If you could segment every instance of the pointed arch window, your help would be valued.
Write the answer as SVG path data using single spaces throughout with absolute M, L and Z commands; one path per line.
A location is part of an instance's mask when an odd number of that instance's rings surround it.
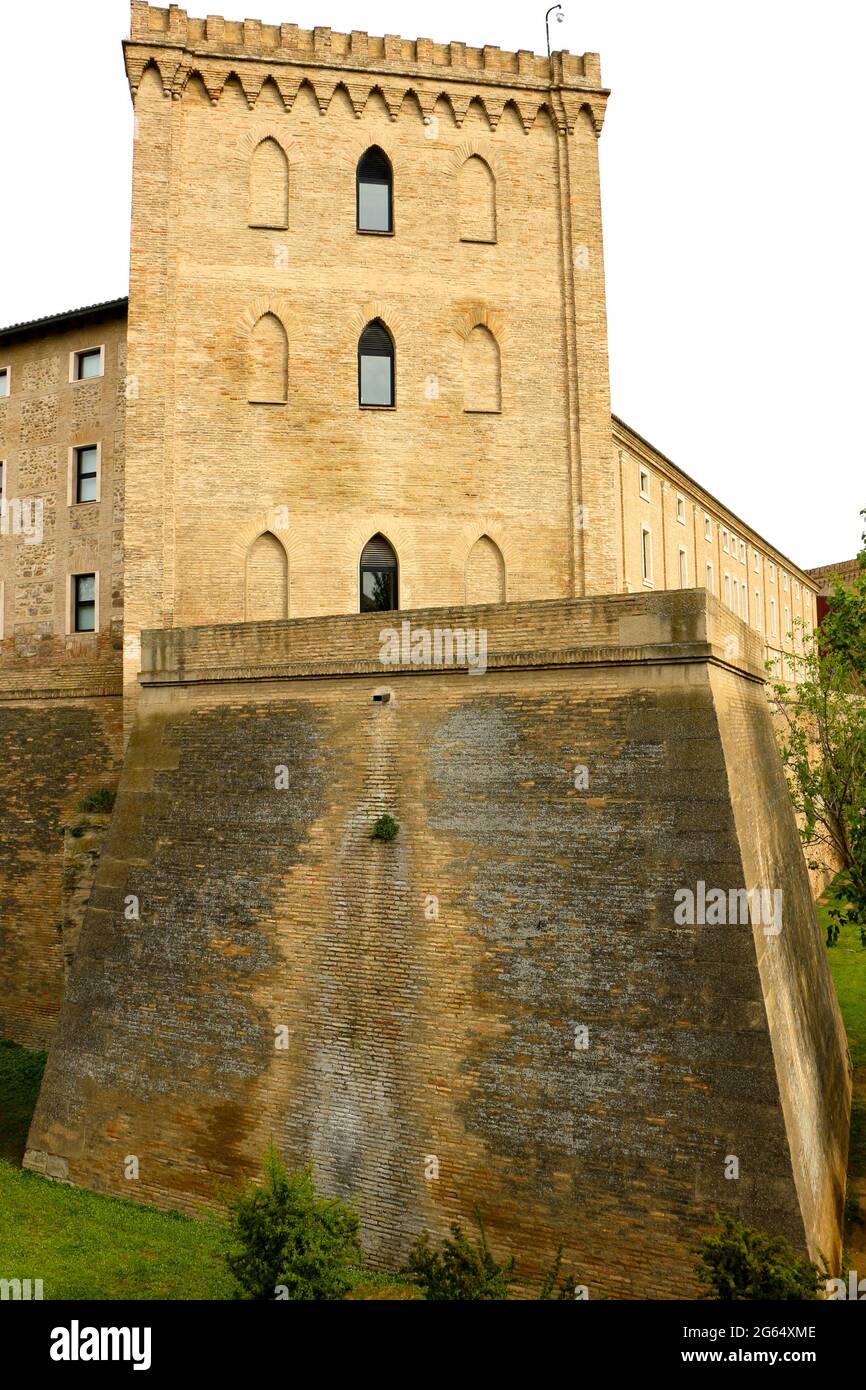
M 260 141 L 253 152 L 250 169 L 250 189 L 248 222 L 251 227 L 278 229 L 285 229 L 288 225 L 289 172 L 288 161 L 283 149 L 273 137 L 267 137 Z
M 395 358 L 394 343 L 388 328 L 377 318 L 367 325 L 360 336 L 358 348 L 358 375 L 359 405 L 363 407 L 390 407 L 394 406 Z
M 273 312 L 267 312 L 258 319 L 251 331 L 248 346 L 248 398 L 251 403 L 268 404 L 284 404 L 287 398 L 288 346 L 286 333 L 282 323 Z
M 463 377 L 464 411 L 472 413 L 499 413 L 501 409 L 501 369 L 499 348 L 496 339 L 486 326 L 478 323 L 465 338 L 463 353 Z
M 384 536 L 377 534 L 367 542 L 362 552 L 360 562 L 360 612 L 395 611 L 398 606 L 398 570 L 396 554 Z
M 462 164 L 458 178 L 458 195 L 460 224 L 460 240 L 470 242 L 495 243 L 497 239 L 496 230 L 496 184 L 492 170 L 485 160 L 477 155 L 472 155 Z
M 390 162 L 384 152 L 377 146 L 372 146 L 362 156 L 358 163 L 356 176 L 357 198 L 356 214 L 358 231 L 385 234 L 393 232 L 393 176 Z

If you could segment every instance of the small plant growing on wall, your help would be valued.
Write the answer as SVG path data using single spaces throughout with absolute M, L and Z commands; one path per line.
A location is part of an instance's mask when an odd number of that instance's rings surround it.
M 84 794 L 79 801 L 77 808 L 80 813 L 107 813 L 112 810 L 115 800 L 116 794 L 114 790 L 103 787 Z
M 372 840 L 391 841 L 395 839 L 399 830 L 399 826 L 397 822 L 391 815 L 386 813 L 378 818 L 374 825 L 371 835 Z

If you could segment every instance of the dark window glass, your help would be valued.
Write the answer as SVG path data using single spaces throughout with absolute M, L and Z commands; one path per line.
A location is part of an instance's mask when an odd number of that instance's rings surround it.
M 81 380 L 94 378 L 101 375 L 101 350 L 98 348 L 78 353 L 76 357 L 76 379 Z
M 97 494 L 97 446 L 86 446 L 75 449 L 75 501 L 79 503 L 95 501 Z
M 359 231 L 392 232 L 392 173 L 390 163 L 382 150 L 374 146 L 363 155 L 357 167 L 357 227 Z
M 395 552 L 383 536 L 377 535 L 367 543 L 362 553 L 360 565 L 360 611 L 364 612 L 397 610 L 398 604 L 397 562 Z
M 8 369 L 0 369 L 0 397 L 6 397 L 9 393 L 9 380 Z
M 95 630 L 95 573 L 74 576 L 74 631 L 79 632 L 89 632 Z
M 392 406 L 394 402 L 394 346 L 389 332 L 381 322 L 377 320 L 367 325 L 359 341 L 359 404 L 363 406 Z

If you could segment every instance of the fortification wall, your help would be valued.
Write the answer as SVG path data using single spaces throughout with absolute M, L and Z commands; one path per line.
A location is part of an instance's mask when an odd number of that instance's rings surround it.
M 120 790 L 29 1139 L 27 1166 L 108 1193 L 191 1210 L 214 1202 L 219 1182 L 255 1173 L 270 1138 L 293 1165 L 312 1160 L 324 1189 L 359 1199 L 364 1241 L 373 1261 L 395 1264 L 422 1227 L 440 1233 L 479 1206 L 496 1249 L 519 1248 L 528 1269 L 543 1270 L 559 1240 L 592 1296 L 694 1295 L 693 1242 L 720 1208 L 838 1258 L 849 1088 L 842 1023 L 826 975 L 790 809 L 786 809 L 760 678 L 760 640 L 704 593 L 690 592 L 147 633 L 143 687 Z M 381 667 L 380 631 L 388 623 L 487 629 L 488 671 Z M 674 894 L 684 887 L 748 888 L 764 882 L 784 891 L 785 930 L 766 938 L 750 925 L 677 925 Z M 371 840 L 373 822 L 387 811 L 401 826 L 392 843 Z M 747 818 L 741 799 L 771 787 L 767 817 Z M 730 1154 L 739 1158 L 740 1180 L 723 1177 Z M 796 1114 L 801 1076 L 809 1084 Z
M 75 811 L 82 794 L 102 786 L 116 786 L 122 759 L 122 713 L 120 696 L 55 699 L 3 700 L 0 704 L 0 990 L 0 1037 L 39 1049 L 47 1048 L 63 996 L 65 976 L 64 968 L 75 926 L 67 920 L 64 901 L 64 827 L 77 819 Z

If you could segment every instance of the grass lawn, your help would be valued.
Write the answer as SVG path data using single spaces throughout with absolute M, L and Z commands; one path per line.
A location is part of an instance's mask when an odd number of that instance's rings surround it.
M 220 1257 L 223 1237 L 215 1222 L 162 1211 L 61 1184 L 19 1168 L 46 1057 L 6 1042 L 0 1042 L 0 1278 L 42 1279 L 44 1299 L 161 1299 L 172 1300 L 227 1299 L 232 1297 L 233 1282 Z M 357 1286 L 349 1298 L 390 1300 L 416 1297 L 414 1288 L 390 1276 L 359 1270 Z
M 854 1071 L 851 1139 L 849 1155 L 849 1199 L 846 1237 L 851 1252 L 866 1252 L 866 948 L 861 946 L 859 928 L 849 924 L 841 930 L 838 942 L 827 951 L 828 959 L 847 1033 Z M 828 920 L 826 906 L 818 904 L 818 919 L 825 940 Z

